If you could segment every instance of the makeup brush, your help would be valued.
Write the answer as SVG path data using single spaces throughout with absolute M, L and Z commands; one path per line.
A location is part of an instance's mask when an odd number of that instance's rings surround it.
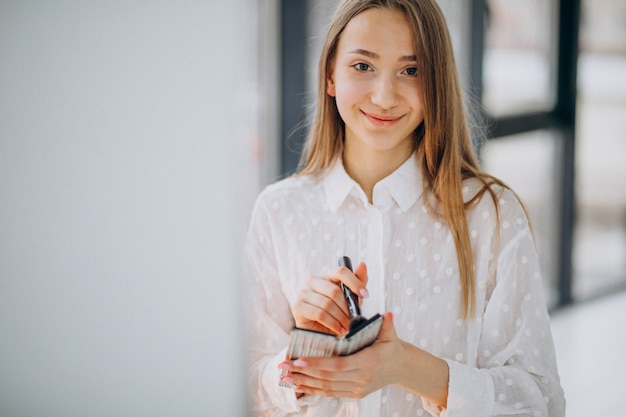
M 341 284 L 342 291 L 347 302 L 351 320 L 348 334 L 337 336 L 331 334 L 296 328 L 292 330 L 286 355 L 286 359 L 291 359 L 311 357 L 344 356 L 353 354 L 374 343 L 382 326 L 383 318 L 379 313 L 368 319 L 362 318 L 359 302 L 359 297 L 346 286 Z M 344 266 L 353 271 L 350 259 L 344 256 L 339 259 L 339 266 Z M 294 389 L 294 384 L 280 380 L 278 385 Z M 287 371 L 283 371 L 283 377 Z
M 352 290 L 342 283 L 340 284 L 345 298 L 347 302 L 351 319 L 348 336 L 355 333 L 368 324 L 368 320 L 362 317 L 359 302 L 359 298 Z M 339 266 L 343 266 L 347 268 L 352 272 L 354 272 L 350 258 L 346 256 L 341 256 L 338 261 Z

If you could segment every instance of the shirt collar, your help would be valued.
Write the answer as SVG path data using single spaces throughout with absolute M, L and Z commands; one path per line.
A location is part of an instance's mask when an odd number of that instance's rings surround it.
M 328 172 L 323 180 L 323 183 L 327 201 L 329 208 L 332 212 L 335 212 L 352 192 L 356 192 L 360 191 L 364 194 L 360 187 L 347 173 L 344 168 L 342 158 L 337 158 L 337 159 L 334 165 Z
M 373 193 L 373 205 L 380 205 L 385 194 L 390 195 L 399 207 L 405 212 L 415 203 L 422 193 L 422 177 L 417 160 L 414 154 L 398 168 L 376 184 Z M 341 158 L 337 158 L 336 162 L 323 179 L 324 188 L 329 209 L 334 212 L 341 206 L 350 194 L 354 194 L 366 204 L 367 199 L 359 184 L 350 177 L 346 172 Z

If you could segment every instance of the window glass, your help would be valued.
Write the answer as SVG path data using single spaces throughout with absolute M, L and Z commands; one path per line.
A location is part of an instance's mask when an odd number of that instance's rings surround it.
M 626 285 L 626 163 L 626 142 L 624 133 L 626 129 L 626 39 L 626 3 L 622 0 L 610 0 L 598 1 L 584 0 L 582 4 L 582 18 L 580 32 L 580 51 L 578 72 L 579 84 L 579 96 L 577 114 L 577 169 L 576 188 L 578 205 L 573 260 L 574 278 L 573 287 L 575 299 L 584 299 L 605 293 Z
M 555 31 L 557 24 L 555 1 L 539 0 L 488 0 L 487 4 L 486 29 L 483 80 L 483 100 L 486 111 L 495 116 L 523 113 L 531 111 L 547 110 L 553 107 L 555 94 L 553 70 L 555 66 Z
M 490 140 L 483 145 L 481 155 L 482 163 L 485 170 L 508 184 L 520 197 L 527 209 L 534 231 L 539 254 L 548 305 L 553 306 L 558 301 L 556 261 L 557 225 L 556 217 L 557 205 L 556 180 L 558 176 L 555 171 L 558 143 L 558 136 L 550 131 L 538 131 Z

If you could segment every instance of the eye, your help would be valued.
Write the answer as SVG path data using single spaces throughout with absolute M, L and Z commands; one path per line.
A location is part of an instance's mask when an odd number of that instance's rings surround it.
M 416 76 L 417 74 L 417 68 L 415 67 L 411 67 L 406 69 L 403 71 L 406 75 L 412 76 Z
M 362 72 L 368 71 L 370 70 L 370 66 L 368 64 L 364 63 L 358 63 L 353 66 L 353 67 L 359 71 L 364 71 Z

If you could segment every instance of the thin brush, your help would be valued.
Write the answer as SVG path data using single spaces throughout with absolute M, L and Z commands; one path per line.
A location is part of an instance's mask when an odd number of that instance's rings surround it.
M 342 283 L 340 284 L 345 298 L 347 302 L 351 320 L 349 328 L 349 335 L 357 332 L 366 325 L 367 325 L 369 320 L 365 319 L 361 314 L 359 302 L 359 297 L 349 288 Z M 339 258 L 338 262 L 339 266 L 343 266 L 347 268 L 352 272 L 354 272 L 350 258 L 345 256 Z

